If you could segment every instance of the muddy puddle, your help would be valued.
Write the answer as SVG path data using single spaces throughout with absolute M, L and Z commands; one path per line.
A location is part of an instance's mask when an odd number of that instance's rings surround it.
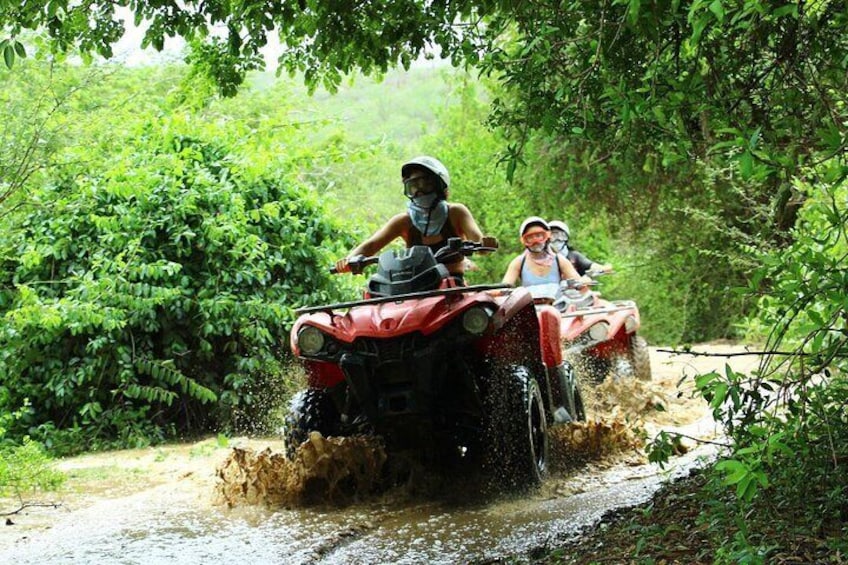
M 246 558 L 255 563 L 476 563 L 512 556 L 517 561 L 535 548 L 553 545 L 600 519 L 607 510 L 646 501 L 663 481 L 711 456 L 711 448 L 688 443 L 665 471 L 648 464 L 642 450 L 645 439 L 661 429 L 681 431 L 695 437 L 714 438 L 716 430 L 702 402 L 694 398 L 683 377 L 724 365 L 725 360 L 654 354 L 654 381 L 623 383 L 608 381 L 592 388 L 586 399 L 591 418 L 585 423 L 552 429 L 551 475 L 537 492 L 506 496 L 481 490 L 472 474 L 426 473 L 413 464 L 402 465 L 403 473 L 391 474 L 393 465 L 379 444 L 367 438 L 323 438 L 315 433 L 290 462 L 283 457 L 279 440 L 241 438 L 223 447 L 212 440 L 178 448 L 104 454 L 63 461 L 59 465 L 69 476 L 69 490 L 57 495 L 57 507 L 31 507 L 9 518 L 13 523 L 0 529 L 0 563 L 233 563 Z

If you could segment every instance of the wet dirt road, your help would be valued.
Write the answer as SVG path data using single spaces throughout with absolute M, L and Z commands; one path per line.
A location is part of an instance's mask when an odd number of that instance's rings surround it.
M 328 505 L 284 508 L 248 503 L 230 508 L 216 497 L 216 468 L 232 454 L 231 446 L 221 447 L 212 439 L 194 445 L 86 456 L 61 462 L 61 468 L 72 477 L 66 490 L 53 498 L 62 504 L 56 508 L 32 507 L 10 517 L 13 524 L 0 529 L 0 563 L 235 563 L 246 560 L 252 563 L 473 563 L 511 556 L 518 558 L 535 548 L 554 544 L 598 520 L 609 509 L 644 502 L 668 476 L 681 473 L 711 453 L 709 446 L 694 449 L 675 459 L 665 471 L 646 463 L 640 451 L 612 442 L 600 456 L 579 467 L 555 467 L 551 477 L 538 492 L 520 497 L 467 500 L 458 482 L 446 481 L 437 497 L 421 498 L 393 492 L 340 508 Z M 691 378 L 677 386 L 680 377 L 723 367 L 728 362 L 737 370 L 751 370 L 757 360 L 753 357 L 720 358 L 652 353 L 654 381 L 635 390 L 600 386 L 595 395 L 596 413 L 644 430 L 650 435 L 661 429 L 676 429 L 694 437 L 714 438 L 716 431 L 701 401 L 691 398 Z M 232 442 L 247 449 L 280 448 L 275 442 L 241 439 Z M 719 353 L 741 350 L 737 347 L 715 345 L 695 348 Z

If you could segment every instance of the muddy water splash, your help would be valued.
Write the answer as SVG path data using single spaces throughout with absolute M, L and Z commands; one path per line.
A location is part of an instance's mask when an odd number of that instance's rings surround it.
M 216 495 L 218 500 L 230 506 L 261 503 L 288 506 L 324 501 L 329 502 L 349 502 L 354 494 L 367 494 L 374 491 L 378 485 L 382 469 L 387 457 L 381 443 L 373 438 L 358 436 L 339 438 L 323 438 L 319 432 L 312 432 L 308 440 L 299 447 L 293 460 L 289 460 L 281 453 L 272 451 L 268 448 L 258 452 L 247 448 L 234 448 L 231 454 L 217 469 Z
M 450 488 L 456 489 L 458 480 L 463 484 L 463 492 L 470 499 L 484 492 L 476 477 L 457 476 L 422 467 L 416 471 L 410 471 L 411 461 L 405 457 L 400 461 L 390 460 L 379 438 L 362 436 L 326 438 L 313 431 L 308 440 L 299 447 L 293 459 L 289 460 L 280 452 L 236 447 L 216 471 L 216 501 L 231 507 L 248 504 L 291 507 L 325 504 L 342 506 L 376 496 L 407 499 L 419 496 L 427 497 Z M 633 453 L 642 446 L 641 439 L 632 426 L 622 420 L 603 421 L 595 420 L 553 427 L 550 431 L 552 475 L 590 461 L 602 459 L 618 453 Z M 406 468 L 406 479 L 399 485 L 397 480 L 399 468 Z M 425 477 L 427 485 L 423 485 L 413 479 Z
M 283 448 L 279 439 L 236 439 L 239 449 L 216 447 L 214 440 L 178 447 L 114 453 L 67 461 L 65 468 L 89 469 L 90 481 L 75 484 L 84 490 L 77 499 L 70 497 L 60 511 L 34 509 L 31 515 L 14 517 L 16 525 L 0 530 L 0 563 L 30 564 L 85 563 L 226 563 L 245 558 L 257 563 L 320 564 L 523 562 L 518 556 L 574 535 L 582 526 L 594 523 L 610 508 L 644 502 L 665 478 L 684 471 L 710 452 L 702 447 L 674 459 L 668 469 L 677 469 L 670 475 L 644 463 L 641 442 L 647 430 L 698 426 L 709 408 L 681 384 L 681 372 L 699 369 L 702 359 L 652 357 L 653 382 L 606 382 L 584 390 L 589 422 L 552 429 L 551 476 L 538 491 L 515 497 L 470 498 L 463 480 L 449 473 L 421 489 L 430 477 L 411 470 L 408 481 L 385 482 L 386 470 L 395 463 L 374 450 L 357 465 L 353 454 L 335 455 L 338 438 L 320 438 L 312 460 L 304 459 L 301 469 L 272 450 Z M 133 480 L 119 490 L 113 477 L 100 474 L 104 465 L 125 465 Z M 26 529 L 40 511 L 44 517 L 43 526 Z
M 299 447 L 292 460 L 267 448 L 261 451 L 236 447 L 217 470 L 216 499 L 230 507 L 247 504 L 290 507 L 321 504 L 344 505 L 373 496 L 410 498 L 419 495 L 426 497 L 446 490 L 446 485 L 455 488 L 457 480 L 465 481 L 467 477 L 458 478 L 452 471 L 440 476 L 437 470 L 421 468 L 419 463 L 387 455 L 380 439 L 366 436 L 326 437 L 312 431 L 308 440 Z M 588 421 L 554 426 L 549 431 L 551 451 L 549 464 L 552 477 L 589 462 L 603 460 L 620 460 L 622 455 L 636 462 L 645 462 L 640 452 L 644 445 L 643 417 L 651 415 L 671 401 L 668 394 L 660 383 L 630 380 L 621 381 L 610 378 L 596 387 L 583 387 L 589 417 Z M 472 480 L 463 483 L 463 492 L 471 498 L 480 491 L 481 485 Z M 396 488 L 400 468 L 405 469 L 406 478 L 400 488 Z M 425 476 L 428 485 L 420 484 Z

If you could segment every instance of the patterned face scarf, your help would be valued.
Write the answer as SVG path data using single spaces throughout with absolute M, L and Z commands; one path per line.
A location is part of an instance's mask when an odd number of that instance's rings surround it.
M 525 255 L 534 263 L 541 266 L 549 266 L 553 264 L 554 258 L 554 254 L 550 253 L 546 246 L 543 243 L 540 249 L 536 250 L 532 247 L 526 247 Z
M 438 194 L 433 193 L 412 197 L 407 205 L 409 215 L 414 226 L 421 232 L 424 237 L 435 235 L 441 231 L 448 218 L 448 214 L 449 208 L 448 204 L 444 199 L 440 199 Z

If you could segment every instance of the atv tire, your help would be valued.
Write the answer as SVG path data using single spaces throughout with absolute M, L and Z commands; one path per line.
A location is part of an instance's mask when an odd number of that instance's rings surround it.
M 579 377 L 576 371 L 569 362 L 565 362 L 558 371 L 558 379 L 557 386 L 559 386 L 562 392 L 561 396 L 569 415 L 573 421 L 586 421 L 586 416 L 585 407 L 581 390 L 579 384 Z
M 573 392 L 573 412 L 571 413 L 572 417 L 575 421 L 586 421 L 586 413 L 585 406 L 581 390 L 580 389 L 579 383 L 576 379 L 575 382 Z
M 329 395 L 326 391 L 318 389 L 308 389 L 297 393 L 292 399 L 290 403 L 289 411 L 284 420 L 284 454 L 290 461 L 301 444 L 308 439 L 310 431 L 318 431 L 325 437 L 338 434 L 339 415 Z
M 521 490 L 539 486 L 548 471 L 549 439 L 547 432 L 547 423 L 541 389 L 537 381 L 524 366 L 512 366 L 494 372 L 486 398 L 485 436 L 487 469 L 497 488 L 508 490 Z
M 640 336 L 634 333 L 630 340 L 628 356 L 633 369 L 633 373 L 636 379 L 646 381 L 650 381 L 652 377 L 650 362 L 650 352 L 648 348 L 646 340 Z

